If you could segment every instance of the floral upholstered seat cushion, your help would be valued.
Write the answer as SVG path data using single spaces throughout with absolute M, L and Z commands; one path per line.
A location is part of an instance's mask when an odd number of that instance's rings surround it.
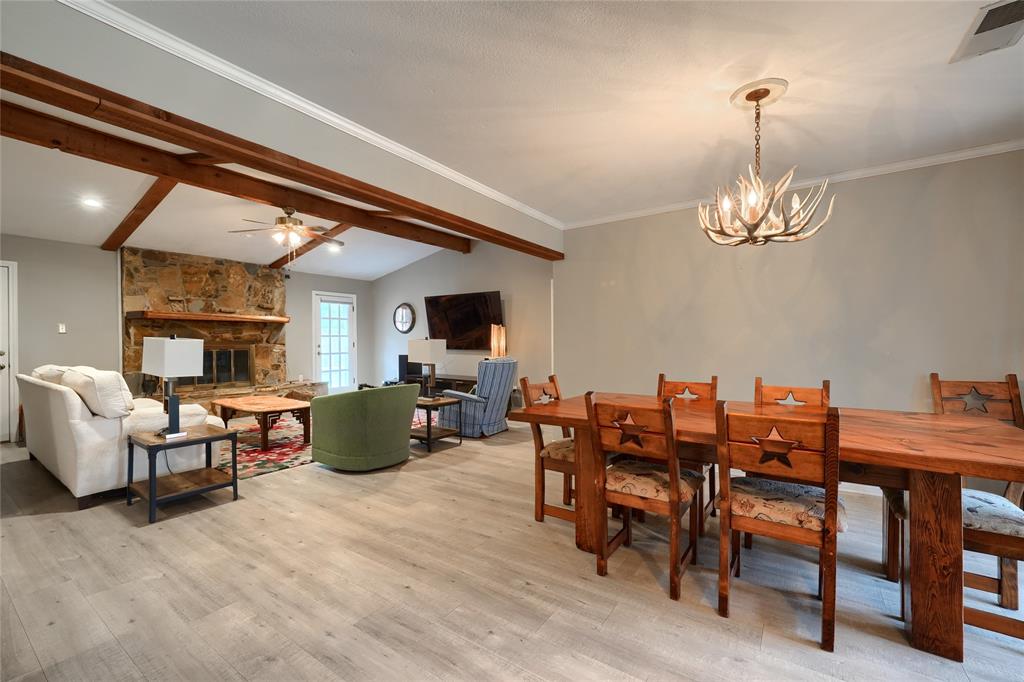
M 1009 500 L 1000 495 L 973 489 L 963 489 L 962 496 L 963 523 L 964 528 L 1024 538 L 1024 511 Z
M 540 456 L 562 461 L 571 462 L 575 462 L 575 448 L 573 439 L 569 438 L 552 441 L 541 450 Z
M 666 465 L 647 461 L 623 460 L 610 465 L 606 470 L 606 490 L 652 499 L 669 501 L 669 474 Z M 679 482 L 680 500 L 683 505 L 689 505 L 704 480 L 704 476 L 696 472 L 681 468 Z
M 730 480 L 732 514 L 819 531 L 823 528 L 825 508 L 825 489 L 820 487 L 761 478 L 739 477 Z M 848 526 L 846 510 L 843 501 L 839 500 L 837 514 L 837 531 L 844 532 Z
M 1019 537 L 1024 537 L 1024 511 L 1001 495 L 973 489 L 963 489 L 962 494 L 962 516 L 964 528 Z M 883 489 L 883 493 L 890 508 L 899 519 L 907 520 L 907 493 L 901 490 Z

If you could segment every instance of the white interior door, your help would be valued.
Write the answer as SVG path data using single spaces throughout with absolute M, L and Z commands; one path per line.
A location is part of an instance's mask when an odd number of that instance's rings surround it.
M 329 392 L 336 392 L 356 387 L 357 366 L 356 361 L 356 334 L 355 297 L 351 295 L 322 292 L 313 292 L 314 320 L 314 358 L 317 380 L 327 382 Z
M 11 341 L 13 333 L 12 326 L 13 319 L 12 315 L 13 305 L 11 298 L 12 286 L 11 267 L 6 264 L 0 264 L 0 442 L 5 442 L 11 439 L 12 429 L 12 409 L 15 405 L 12 394 L 13 384 L 13 377 L 11 364 Z

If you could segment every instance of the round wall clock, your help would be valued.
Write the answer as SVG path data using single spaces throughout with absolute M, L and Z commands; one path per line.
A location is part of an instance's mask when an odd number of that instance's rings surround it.
M 395 308 L 393 315 L 393 323 L 397 331 L 401 333 L 406 334 L 410 332 L 414 326 L 415 322 L 415 312 L 411 304 L 407 303 L 402 303 Z

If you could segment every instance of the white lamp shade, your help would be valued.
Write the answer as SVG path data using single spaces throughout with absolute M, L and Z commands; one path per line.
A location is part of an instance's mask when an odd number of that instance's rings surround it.
M 425 339 L 423 340 L 410 340 L 408 343 L 408 361 L 416 363 L 427 364 L 438 364 L 443 362 L 446 357 L 446 340 L 442 339 Z
M 203 339 L 184 339 L 160 337 L 144 337 L 143 343 L 142 373 L 165 378 L 201 376 L 203 372 Z

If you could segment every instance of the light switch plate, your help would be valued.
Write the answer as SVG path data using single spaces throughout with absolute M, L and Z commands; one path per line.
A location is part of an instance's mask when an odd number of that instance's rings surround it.
M 65 323 L 58 323 L 58 333 L 61 334 L 66 334 L 67 332 L 67 328 Z

